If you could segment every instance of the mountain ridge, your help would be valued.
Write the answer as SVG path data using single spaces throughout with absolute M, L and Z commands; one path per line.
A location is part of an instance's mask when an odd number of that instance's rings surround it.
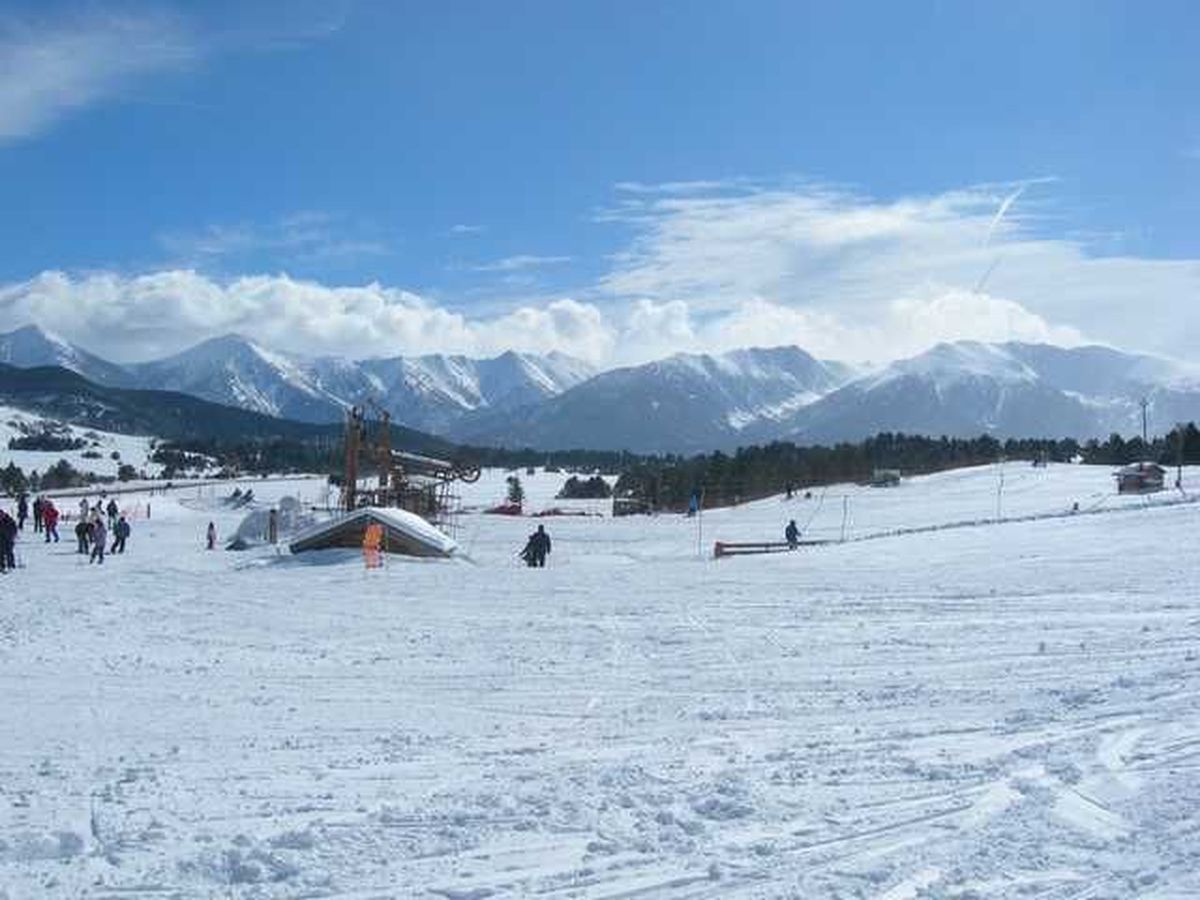
M 1112 433 L 1140 433 L 1140 399 L 1148 399 L 1158 428 L 1200 418 L 1200 369 L 1180 362 L 1094 345 L 1067 348 L 1036 343 L 959 341 L 940 343 L 919 354 L 868 370 L 814 356 L 795 346 L 738 349 L 721 354 L 679 353 L 647 363 L 602 371 L 566 355 L 506 352 L 485 360 L 446 353 L 351 360 L 335 357 L 301 358 L 271 350 L 240 334 L 213 338 L 166 359 L 119 367 L 31 326 L 0 336 L 0 361 L 37 362 L 41 357 L 70 368 L 98 371 L 108 386 L 164 388 L 277 417 L 319 423 L 339 423 L 347 407 L 375 400 L 392 414 L 393 420 L 459 442 L 556 450 L 578 448 L 656 453 L 695 453 L 781 440 L 829 444 L 885 432 L 956 436 L 1105 438 Z

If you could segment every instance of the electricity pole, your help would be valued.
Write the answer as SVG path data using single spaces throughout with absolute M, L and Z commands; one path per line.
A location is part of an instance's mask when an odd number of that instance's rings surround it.
M 1001 461 L 998 467 L 998 478 L 996 502 L 996 518 L 998 522 L 1002 517 L 1002 494 L 1004 482 L 1004 473 L 1003 462 Z
M 1177 434 L 1177 473 L 1176 488 L 1182 491 L 1182 471 L 1184 451 L 1184 445 L 1185 427 L 1182 422 L 1177 422 L 1176 428 Z

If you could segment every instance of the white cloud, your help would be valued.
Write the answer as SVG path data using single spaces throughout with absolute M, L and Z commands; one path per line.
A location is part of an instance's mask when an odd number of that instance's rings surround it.
M 479 235 L 486 231 L 486 227 L 482 225 L 477 225 L 460 223 L 452 226 L 448 231 L 451 236 L 468 236 Z
M 520 254 L 507 257 L 488 263 L 473 266 L 471 270 L 479 272 L 503 272 L 508 273 L 528 270 L 547 266 L 564 264 L 572 261 L 570 256 L 545 256 L 526 254 Z
M 39 134 L 67 113 L 116 94 L 133 78 L 152 72 L 182 68 L 196 58 L 199 50 L 188 31 L 174 18 L 143 13 L 135 18 L 94 14 L 67 20 L 21 20 L 14 17 L 0 17 L 0 143 Z
M 969 291 L 948 289 L 941 292 L 898 298 L 883 304 L 869 320 L 849 321 L 831 312 L 778 305 L 756 297 L 713 319 L 698 334 L 698 346 L 719 351 L 751 346 L 797 345 L 820 357 L 847 360 L 887 360 L 916 354 L 939 342 L 957 340 L 1042 342 L 1068 346 L 1085 342 L 1079 330 L 1065 326 L 1054 326 L 1014 302 Z
M 287 262 L 299 260 L 322 261 L 384 255 L 390 252 L 386 243 L 375 239 L 347 236 L 347 231 L 354 231 L 354 225 L 328 213 L 309 211 L 283 217 L 275 222 L 264 225 L 245 223 L 233 225 L 212 225 L 198 232 L 163 234 L 158 241 L 182 266 L 205 265 L 211 262 L 253 254 L 270 253 L 273 258 Z
M 690 185 L 628 191 L 616 215 L 634 234 L 600 283 L 572 298 L 490 303 L 488 313 L 463 313 L 399 288 L 376 284 L 341 287 L 268 274 L 217 280 L 184 266 L 140 275 L 44 273 L 26 282 L 0 287 L 0 322 L 37 322 L 94 351 L 120 359 L 141 359 L 182 349 L 205 338 L 236 330 L 285 351 L 356 356 L 453 352 L 488 356 L 510 348 L 536 352 L 560 350 L 605 366 L 641 362 L 683 350 L 697 352 L 794 343 L 824 358 L 881 362 L 920 352 L 941 340 L 1040 341 L 1067 345 L 1096 340 L 1124 348 L 1189 358 L 1200 337 L 1200 316 L 1191 306 L 1200 291 L 1200 261 L 1089 255 L 1083 237 L 1044 237 L 1034 231 L 1047 201 L 1042 190 L 1028 189 L 1014 202 L 1012 184 L 883 202 L 813 184 L 781 189 L 722 182 L 719 188 Z M 266 241 L 301 249 L 341 237 L 327 216 L 308 212 L 284 219 L 271 229 L 212 229 L 192 237 L 192 251 L 220 256 Z M 567 258 L 519 256 L 491 265 L 506 278 L 520 278 L 540 264 L 566 264 Z
M 1191 307 L 1200 292 L 1200 261 L 1093 255 L 1080 239 L 1039 235 L 1048 202 L 1046 190 L 1027 189 L 1037 182 L 1003 184 L 886 201 L 812 183 L 782 188 L 727 182 L 710 185 L 623 186 L 621 203 L 601 218 L 629 225 L 634 236 L 599 285 L 600 294 L 627 304 L 685 302 L 691 319 L 703 321 L 692 344 L 707 348 L 767 342 L 796 342 L 812 350 L 845 358 L 888 359 L 923 349 L 938 341 L 958 338 L 1043 340 L 1077 342 L 1085 338 L 1182 357 L 1200 339 L 1200 315 Z
M 279 276 L 249 276 L 222 282 L 190 270 L 170 270 L 132 277 L 103 272 L 75 278 L 60 272 L 46 272 L 29 281 L 0 287 L 0 319 L 14 325 L 32 321 L 92 351 L 120 361 L 142 360 L 176 352 L 202 340 L 231 332 L 242 333 L 275 348 L 303 354 L 331 354 L 357 357 L 442 352 L 489 355 L 511 348 L 539 352 L 557 349 L 598 363 L 610 357 L 615 334 L 595 306 L 565 298 L 538 307 L 520 306 L 495 319 L 471 319 L 433 304 L 413 293 L 376 284 L 336 287 Z

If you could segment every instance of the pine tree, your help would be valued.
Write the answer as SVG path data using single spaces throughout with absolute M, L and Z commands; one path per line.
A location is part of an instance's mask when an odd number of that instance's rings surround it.
M 508 502 L 519 506 L 523 503 L 524 493 L 519 477 L 515 475 L 510 475 L 507 479 L 507 498 Z

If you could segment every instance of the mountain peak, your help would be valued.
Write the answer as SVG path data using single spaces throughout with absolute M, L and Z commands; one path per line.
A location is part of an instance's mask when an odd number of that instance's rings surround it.
M 129 374 L 123 368 L 94 356 L 37 324 L 30 323 L 5 334 L 0 334 L 0 362 L 24 368 L 44 366 L 54 366 L 71 370 L 97 383 L 108 385 L 123 385 L 129 382 Z

